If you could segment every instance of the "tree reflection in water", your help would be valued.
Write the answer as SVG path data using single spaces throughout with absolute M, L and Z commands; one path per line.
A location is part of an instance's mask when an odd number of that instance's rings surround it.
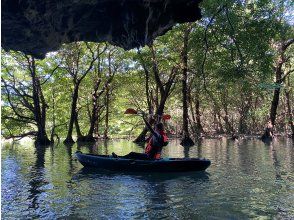
M 266 146 L 259 140 L 241 140 L 237 146 L 233 141 L 217 140 L 203 140 L 203 144 L 186 149 L 171 141 L 163 153 L 163 157 L 184 157 L 184 149 L 189 157 L 205 157 L 210 159 L 212 163 L 208 170 L 209 174 L 205 173 L 145 173 L 115 172 L 84 169 L 74 156 L 78 147 L 84 153 L 110 154 L 113 150 L 121 155 L 131 151 L 140 152 L 142 149 L 133 144 L 126 141 L 111 141 L 107 143 L 100 142 L 93 145 L 89 144 L 85 145 L 75 144 L 68 148 L 62 144 L 50 148 L 42 148 L 24 143 L 16 146 L 10 144 L 2 147 L 2 211 L 4 219 L 57 219 L 83 218 L 92 219 L 152 219 L 163 218 L 180 219 L 205 218 L 242 219 L 263 217 L 289 219 L 293 216 L 293 204 L 291 195 L 293 183 L 293 158 L 294 153 L 292 143 L 282 140 L 273 142 L 271 146 Z
M 92 194 L 82 194 L 85 201 L 94 196 L 95 199 L 98 195 L 99 199 L 105 195 L 107 195 L 113 199 L 107 203 L 108 209 L 113 210 L 113 214 L 118 214 L 122 217 L 132 216 L 140 219 L 145 218 L 149 219 L 160 218 L 171 218 L 177 216 L 181 216 L 181 214 L 173 216 L 170 214 L 180 209 L 177 207 L 173 207 L 173 203 L 179 205 L 181 197 L 178 197 L 175 193 L 185 193 L 191 189 L 183 189 L 180 187 L 175 187 L 177 182 L 185 180 L 187 184 L 191 183 L 196 184 L 205 184 L 205 182 L 209 181 L 209 174 L 205 172 L 169 173 L 153 173 L 131 172 L 121 172 L 109 171 L 93 168 L 83 168 L 72 177 L 72 182 L 80 186 L 74 191 L 78 191 L 88 185 L 88 182 L 95 183 L 88 191 Z M 101 188 L 101 183 L 106 181 L 108 182 L 107 186 Z M 83 186 L 79 185 L 83 182 Z M 136 208 L 140 210 L 132 210 Z M 102 192 L 99 190 L 106 190 Z M 74 194 L 78 192 L 73 192 Z
M 47 185 L 48 183 L 45 178 L 45 155 L 46 147 L 42 146 L 35 145 L 36 162 L 35 163 L 32 167 L 30 171 L 29 190 L 28 188 L 29 194 L 27 199 L 29 202 L 29 208 L 35 210 L 39 208 L 39 203 L 42 203 L 42 193 L 46 193 L 44 189 L 42 189 L 44 185 Z M 38 217 L 38 213 L 37 216 L 35 217 Z
M 273 163 L 273 164 L 275 171 L 276 176 L 276 180 L 282 180 L 280 166 L 281 168 L 280 163 L 278 159 L 277 154 L 277 153 L 273 144 L 271 142 L 270 147 L 270 153 Z

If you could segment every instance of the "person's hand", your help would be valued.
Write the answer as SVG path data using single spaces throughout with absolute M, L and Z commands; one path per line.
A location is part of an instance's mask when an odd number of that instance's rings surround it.
M 150 123 L 152 124 L 156 122 L 156 121 L 152 115 L 149 120 Z
M 139 110 L 137 114 L 143 117 L 143 118 L 147 118 L 146 117 L 147 114 L 143 111 L 140 110 L 140 112 Z

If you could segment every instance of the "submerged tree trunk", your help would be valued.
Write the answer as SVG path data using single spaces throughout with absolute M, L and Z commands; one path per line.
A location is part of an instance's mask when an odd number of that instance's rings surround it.
M 33 93 L 34 113 L 35 118 L 37 125 L 38 130 L 37 131 L 36 139 L 36 143 L 42 145 L 46 145 L 51 144 L 51 141 L 48 139 L 45 126 L 46 122 L 46 113 L 47 105 L 45 101 L 39 79 L 36 75 L 36 69 L 35 62 L 34 58 L 31 58 L 30 62 L 30 66 L 32 81 Z
M 184 44 L 183 49 L 181 55 L 183 69 L 182 70 L 182 93 L 183 113 L 182 117 L 183 123 L 183 129 L 182 134 L 181 145 L 186 146 L 193 146 L 194 144 L 193 140 L 190 138 L 189 129 L 188 107 L 187 92 L 187 81 L 188 61 L 188 45 L 189 37 L 191 30 L 189 26 L 184 32 Z
M 73 144 L 74 142 L 73 137 L 72 139 L 73 127 L 76 117 L 76 109 L 78 97 L 79 83 L 76 83 L 74 87 L 74 90 L 72 95 L 71 112 L 69 124 L 68 129 L 67 136 L 65 140 L 64 141 L 65 144 Z
M 82 135 L 82 134 L 79 123 L 78 117 L 78 113 L 76 113 L 76 115 L 75 122 L 74 120 L 77 136 L 77 141 L 80 142 L 86 141 L 86 137 Z

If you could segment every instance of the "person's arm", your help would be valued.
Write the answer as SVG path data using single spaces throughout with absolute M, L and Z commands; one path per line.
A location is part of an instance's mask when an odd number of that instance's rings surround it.
M 142 116 L 145 123 L 145 124 L 150 131 L 153 135 L 158 135 L 156 133 L 148 121 L 146 120 L 145 115 L 144 113 L 143 116 Z

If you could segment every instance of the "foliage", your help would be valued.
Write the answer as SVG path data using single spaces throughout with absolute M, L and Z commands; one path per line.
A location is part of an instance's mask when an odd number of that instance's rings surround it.
M 229 0 L 223 1 L 207 0 L 202 2 L 203 14 L 202 20 L 195 23 L 177 25 L 165 35 L 157 38 L 153 44 L 162 83 L 166 84 L 172 68 L 176 68 L 179 73 L 181 69 L 181 55 L 183 44 L 183 33 L 187 27 L 191 27 L 188 49 L 189 116 L 192 131 L 196 124 L 195 115 L 199 114 L 204 132 L 209 133 L 219 132 L 234 133 L 253 133 L 260 132 L 268 119 L 273 91 L 278 87 L 282 89 L 280 106 L 278 110 L 277 128 L 283 131 L 287 128 L 288 115 L 285 110 L 286 100 L 283 92 L 285 88 L 290 91 L 294 82 L 292 71 L 293 65 L 293 44 L 284 52 L 287 59 L 283 64 L 282 71 L 286 76 L 283 83 L 276 83 L 275 76 L 275 67 L 281 54 L 279 47 L 281 43 L 293 38 L 293 18 L 291 14 L 293 7 L 293 1 L 271 1 L 267 0 L 237 1 Z M 47 121 L 46 128 L 49 134 L 54 126 L 55 133 L 62 137 L 66 135 L 74 86 L 73 81 L 75 77 L 81 77 L 88 68 L 94 54 L 101 53 L 80 85 L 77 109 L 79 121 L 82 133 L 86 135 L 90 125 L 91 106 L 93 105 L 93 90 L 98 79 L 102 81 L 100 92 L 112 72 L 115 76 L 109 85 L 109 121 L 105 122 L 106 106 L 105 108 L 106 92 L 99 96 L 98 102 L 101 107 L 97 126 L 96 135 L 102 135 L 108 122 L 110 137 L 137 135 L 143 127 L 143 122 L 137 117 L 124 115 L 123 112 L 130 107 L 148 111 L 148 103 L 147 90 L 155 103 L 159 93 L 156 79 L 152 73 L 153 63 L 152 50 L 147 46 L 138 50 L 125 51 L 105 43 L 87 43 L 77 42 L 62 47 L 59 51 L 48 54 L 46 58 L 36 62 L 38 75 L 41 80 L 47 80 L 42 86 L 43 94 L 47 103 Z M 2 120 L 2 136 L 8 137 L 32 130 L 36 126 L 29 120 L 15 120 L 16 115 L 10 103 L 14 103 L 23 117 L 33 118 L 32 112 L 25 108 L 21 107 L 22 98 L 13 92 L 10 98 L 3 82 L 16 85 L 22 92 L 31 93 L 31 81 L 25 65 L 25 56 L 18 52 L 2 52 Z M 181 87 L 181 75 L 177 74 L 172 90 L 164 110 L 172 115 L 172 119 L 167 125 L 170 132 L 180 132 L 182 128 L 181 123 L 182 102 Z M 146 91 L 146 74 L 145 70 L 149 71 L 148 87 Z M 69 75 L 77 70 L 77 76 Z M 293 93 L 290 97 L 293 104 Z

